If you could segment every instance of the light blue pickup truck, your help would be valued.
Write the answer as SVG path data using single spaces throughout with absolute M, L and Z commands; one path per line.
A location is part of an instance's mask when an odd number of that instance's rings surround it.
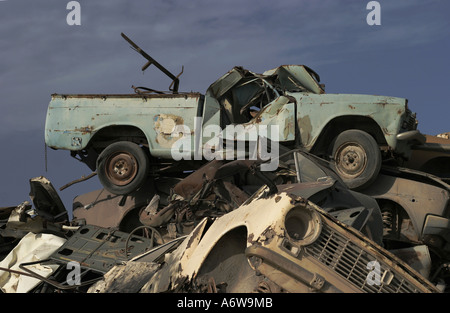
M 122 34 L 131 45 L 149 61 L 142 70 L 153 64 L 174 80 L 169 92 L 162 92 L 136 86 L 133 94 L 97 94 L 93 95 L 71 94 L 53 94 L 48 109 L 45 127 L 45 143 L 53 149 L 69 150 L 72 156 L 87 164 L 91 170 L 96 171 L 104 188 L 116 194 L 127 194 L 137 189 L 156 171 L 185 165 L 204 162 L 224 147 L 217 147 L 218 138 L 225 138 L 223 130 L 233 126 L 233 139 L 248 138 L 239 136 L 256 129 L 258 137 L 268 137 L 273 152 L 277 143 L 289 147 L 301 147 L 310 152 L 332 161 L 336 171 L 351 188 L 356 189 L 365 187 L 375 180 L 383 160 L 406 160 L 411 156 L 411 145 L 423 144 L 425 138 L 417 129 L 417 121 L 414 114 L 408 108 L 406 99 L 393 97 L 350 94 L 326 94 L 317 74 L 305 65 L 284 65 L 260 74 L 254 73 L 241 67 L 235 67 L 209 86 L 205 94 L 191 92 L 183 93 L 178 91 L 178 79 Z M 184 149 L 180 155 L 180 146 Z

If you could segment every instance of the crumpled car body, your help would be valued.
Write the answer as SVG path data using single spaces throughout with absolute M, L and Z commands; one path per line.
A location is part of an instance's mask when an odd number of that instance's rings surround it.
M 252 292 L 256 291 L 269 292 L 439 292 L 436 288 L 410 267 L 353 228 L 342 223 L 313 203 L 284 191 L 269 197 L 259 198 L 211 222 L 203 220 L 175 251 L 165 256 L 165 261 L 162 266 L 141 290 L 141 292 Z M 378 272 L 374 273 L 372 264 L 379 264 Z
M 436 136 L 427 135 L 425 136 L 426 140 L 425 145 L 414 146 L 411 157 L 404 165 L 405 167 L 413 169 L 432 174 L 439 177 L 450 184 L 450 133 L 444 133 Z
M 450 185 L 438 177 L 427 173 L 405 168 L 384 167 L 373 184 L 361 192 L 376 199 L 380 207 L 383 218 L 384 230 L 384 242 L 391 248 L 397 246 L 426 244 L 433 252 L 440 263 L 448 262 L 450 255 L 450 221 L 449 217 L 450 201 Z
M 163 206 L 168 204 L 167 199 L 171 188 L 181 180 L 181 178 L 162 177 L 154 180 L 149 180 L 138 190 L 125 196 L 114 194 L 105 189 L 100 189 L 76 196 L 73 201 L 72 211 L 73 217 L 73 222 L 80 224 L 85 224 L 94 225 L 107 228 L 113 227 L 125 232 L 129 232 L 142 225 L 139 221 L 139 212 L 149 204 L 155 194 L 159 194 L 160 200 L 159 204 Z
M 44 232 L 58 234 L 63 234 L 61 227 L 64 223 L 68 221 L 68 215 L 63 203 L 51 182 L 42 176 L 29 179 L 30 189 L 29 197 L 32 203 L 25 201 L 15 207 L 11 207 L 8 214 L 0 221 L 0 236 L 4 238 L 13 238 L 20 239 L 29 232 L 38 233 Z
M 340 220 L 362 231 L 373 240 L 381 244 L 383 227 L 380 210 L 375 200 L 368 196 L 348 189 L 335 172 L 327 166 L 327 162 L 322 161 L 315 156 L 297 149 L 288 151 L 280 156 L 278 171 L 268 172 L 259 170 L 263 161 L 239 160 L 227 162 L 222 160 L 216 160 L 209 162 L 174 186 L 168 200 L 169 204 L 164 206 L 142 209 L 138 220 L 144 225 L 156 228 L 162 234 L 170 239 L 176 237 L 171 230 L 175 228 L 177 236 L 188 235 L 199 221 L 206 217 L 215 218 L 229 213 L 258 196 L 265 196 L 285 190 L 320 204 L 322 208 Z
M 236 209 L 220 216 L 203 218 L 187 237 L 180 237 L 145 253 L 146 256 L 136 258 L 141 262 L 155 262 L 147 282 L 140 280 L 141 292 L 181 291 L 194 292 L 210 291 L 215 292 L 375 292 L 437 292 L 438 290 L 419 273 L 381 247 L 380 231 L 382 227 L 375 200 L 364 202 L 371 198 L 345 188 L 341 189 L 331 177 L 323 177 L 322 167 L 305 166 L 317 163 L 303 163 L 309 159 L 297 158 L 294 164 L 303 165 L 297 170 L 289 171 L 289 166 L 283 168 L 280 178 L 287 179 L 297 177 L 299 182 L 276 185 L 276 192 L 271 192 L 271 186 L 264 185 Z M 73 235 L 65 246 L 50 258 L 59 262 L 76 259 L 77 253 L 93 257 L 94 264 L 100 265 L 104 260 L 94 253 L 99 246 L 109 245 L 108 236 L 100 238 L 97 234 L 89 235 L 85 229 L 100 229 L 102 233 L 121 234 L 130 238 L 132 234 L 123 234 L 115 228 L 103 229 L 96 226 L 82 226 L 79 230 L 80 234 L 94 236 L 98 243 L 93 249 L 79 249 L 77 242 L 91 239 Z M 54 205 L 53 201 L 59 202 L 56 193 L 47 179 L 41 177 L 31 180 L 34 192 L 30 194 L 34 204 L 39 206 L 38 211 L 52 220 L 63 215 L 60 207 Z M 349 192 L 344 199 L 352 194 L 361 201 L 358 206 L 344 208 L 337 195 L 345 193 L 345 189 Z M 242 170 L 242 163 L 233 166 L 215 168 L 214 172 L 222 178 Z M 68 287 L 54 281 L 45 281 L 64 290 Z M 94 265 L 84 264 L 88 272 L 94 269 Z M 287 155 L 299 155 L 300 151 L 293 151 Z M 104 253 L 115 253 L 115 248 Z M 289 158 L 282 165 L 289 165 Z M 324 208 L 319 207 L 314 202 L 320 203 Z M 236 171 L 230 173 L 232 167 Z M 88 286 L 94 282 L 88 281 Z M 375 202 L 375 206 L 368 209 Z
M 286 143 L 295 141 L 308 150 L 317 149 L 323 149 L 324 142 L 318 143 L 319 138 L 323 135 L 327 134 L 328 146 L 331 142 L 329 136 L 330 132 L 337 133 L 350 128 L 363 129 L 375 136 L 378 142 L 386 144 L 391 149 L 400 155 L 407 157 L 411 154 L 406 144 L 397 138 L 396 134 L 417 129 L 417 122 L 414 115 L 408 108 L 406 99 L 393 97 L 350 94 L 326 94 L 323 86 L 319 84 L 320 78 L 314 71 L 303 65 L 284 65 L 260 74 L 254 73 L 241 67 L 235 67 L 211 85 L 208 89 L 206 94 L 217 100 L 227 113 L 223 117 L 229 119 L 222 122 L 223 128 L 229 123 L 246 125 L 250 124 L 259 125 L 280 125 L 279 138 L 269 137 L 269 139 Z M 281 95 L 291 99 L 288 103 L 280 104 L 276 101 Z M 258 112 L 253 118 L 248 112 L 251 107 Z

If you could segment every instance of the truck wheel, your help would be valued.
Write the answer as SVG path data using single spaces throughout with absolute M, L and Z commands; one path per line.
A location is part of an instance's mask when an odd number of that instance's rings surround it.
M 332 156 L 334 161 L 333 165 L 336 172 L 343 180 L 350 189 L 359 190 L 368 186 L 376 179 L 381 167 L 381 152 L 377 143 L 373 137 L 364 131 L 358 130 L 347 130 L 337 136 L 332 147 Z
M 97 174 L 101 183 L 105 189 L 115 194 L 122 195 L 128 194 L 140 188 L 147 178 L 149 163 L 148 157 L 141 147 L 134 143 L 125 141 L 121 141 L 112 144 L 106 147 L 99 156 L 97 160 Z

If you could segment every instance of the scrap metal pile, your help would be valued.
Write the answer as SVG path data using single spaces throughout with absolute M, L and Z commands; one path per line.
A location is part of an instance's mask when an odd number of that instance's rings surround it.
M 65 150 L 88 166 L 105 188 L 75 197 L 71 209 L 65 207 L 50 181 L 44 177 L 30 178 L 30 199 L 15 206 L 0 208 L 0 288 L 3 293 L 70 292 L 108 293 L 117 292 L 263 293 L 268 292 L 415 292 L 426 293 L 448 292 L 450 281 L 450 141 L 447 134 L 432 136 L 420 134 L 415 114 L 409 110 L 406 99 L 378 96 L 327 94 L 316 72 L 303 65 L 282 66 L 259 75 L 237 66 L 210 85 L 205 94 L 178 92 L 179 77 L 172 74 L 122 34 L 131 46 L 149 61 L 142 70 L 153 64 L 173 80 L 169 93 L 136 86 L 132 95 L 53 95 L 47 113 L 45 140 L 49 148 Z

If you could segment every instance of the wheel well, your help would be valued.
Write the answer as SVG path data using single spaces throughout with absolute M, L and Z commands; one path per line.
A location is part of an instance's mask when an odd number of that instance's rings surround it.
M 109 145 L 118 141 L 130 141 L 143 146 L 148 147 L 148 142 L 146 137 L 142 130 L 134 126 L 120 125 L 114 125 L 105 127 L 95 132 L 89 143 L 85 149 L 78 151 L 72 151 L 71 155 L 87 165 L 92 171 L 96 171 L 96 161 L 101 152 Z M 147 148 L 148 156 L 150 154 Z
M 256 276 L 254 271 L 250 266 L 245 255 L 245 250 L 247 246 L 247 231 L 246 227 L 242 226 L 232 230 L 227 233 L 216 242 L 214 246 L 201 266 L 196 278 L 199 285 L 205 284 L 212 278 L 216 283 L 226 282 L 226 292 L 252 292 L 260 279 L 260 277 Z
M 128 141 L 133 142 L 139 145 L 148 146 L 148 141 L 143 131 L 135 126 L 121 125 L 115 125 L 111 126 L 105 127 L 97 131 L 90 141 L 90 145 L 99 153 L 107 146 L 113 142 L 122 141 Z
M 420 170 L 431 174 L 439 176 L 442 175 L 447 176 L 449 176 L 445 178 L 450 178 L 450 157 L 446 156 L 440 156 L 442 157 L 437 157 L 427 161 L 426 163 L 421 166 Z
M 414 224 L 406 210 L 402 206 L 396 202 L 392 200 L 388 199 L 376 199 L 381 211 L 383 222 L 383 229 L 384 239 L 402 242 L 412 241 L 417 243 L 419 235 L 417 229 L 415 229 Z
M 331 146 L 338 133 L 352 129 L 358 129 L 366 132 L 372 136 L 379 145 L 385 145 L 386 141 L 382 131 L 377 123 L 372 118 L 365 116 L 341 116 L 343 117 L 338 117 L 330 121 L 323 129 L 312 149 L 312 153 L 325 157 L 329 155 Z
M 199 269 L 199 274 L 203 273 L 208 272 L 215 269 L 217 265 L 226 259 L 236 254 L 245 252 L 247 239 L 247 229 L 243 226 L 231 230 L 221 237 L 216 243 L 213 248 L 209 253 L 207 257 L 203 263 L 200 270 Z
M 126 212 L 119 224 L 119 230 L 122 231 L 130 233 L 131 232 L 136 228 L 143 225 L 140 221 L 139 218 L 139 213 L 142 207 L 143 206 L 137 206 Z

